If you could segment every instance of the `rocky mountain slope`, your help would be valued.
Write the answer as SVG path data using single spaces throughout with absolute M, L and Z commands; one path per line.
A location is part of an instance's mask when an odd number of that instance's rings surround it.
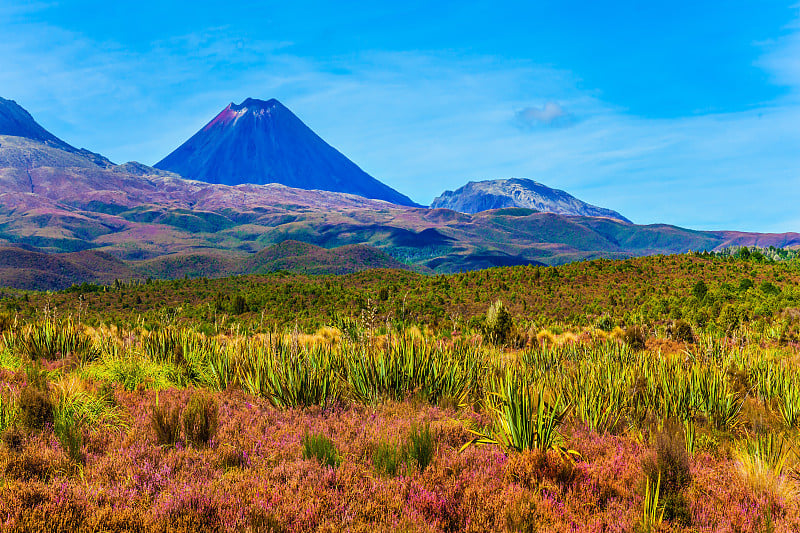
M 416 206 L 410 199 L 372 177 L 317 135 L 287 108 L 275 99 L 265 101 L 247 98 L 240 106 L 232 103 L 185 143 L 154 166 L 177 173 L 186 178 L 226 185 L 278 183 L 295 188 L 349 193 L 402 205 Z
M 588 204 L 561 190 L 551 188 L 530 179 L 514 178 L 471 182 L 455 191 L 446 191 L 432 202 L 431 208 L 445 208 L 464 213 L 474 213 L 494 209 L 512 207 L 530 208 L 540 212 L 556 213 L 562 215 L 574 215 L 609 218 L 625 222 L 631 222 L 616 211 Z

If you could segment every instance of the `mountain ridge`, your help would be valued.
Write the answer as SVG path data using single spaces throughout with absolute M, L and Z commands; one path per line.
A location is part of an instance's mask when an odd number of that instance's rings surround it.
M 355 264 L 388 264 L 386 257 L 422 272 L 445 273 L 507 265 L 526 264 L 557 265 L 577 260 L 680 253 L 690 250 L 717 250 L 730 246 L 800 246 L 800 233 L 764 234 L 729 231 L 697 231 L 663 224 L 642 226 L 611 218 L 555 214 L 522 207 L 507 207 L 466 214 L 443 208 L 413 208 L 348 193 L 301 189 L 273 183 L 264 185 L 246 184 L 230 186 L 180 178 L 177 174 L 133 162 L 119 165 L 97 161 L 83 151 L 71 152 L 28 138 L 0 134 L 0 245 L 34 252 L 81 252 L 93 260 L 104 257 L 106 269 L 123 273 L 123 266 L 106 262 L 111 256 L 128 266 L 149 261 L 153 272 L 210 276 L 236 274 L 241 263 L 254 260 L 258 253 L 286 240 L 307 243 L 294 248 L 314 253 L 294 253 L 264 261 L 267 269 L 301 266 L 306 273 L 320 271 L 316 267 L 336 265 L 336 254 L 354 250 Z M 40 279 L 58 280 L 56 272 L 66 272 L 77 281 L 87 278 L 86 269 L 64 268 L 45 258 L 46 271 L 30 267 L 24 277 L 30 285 Z M 100 251 L 110 256 L 90 255 Z

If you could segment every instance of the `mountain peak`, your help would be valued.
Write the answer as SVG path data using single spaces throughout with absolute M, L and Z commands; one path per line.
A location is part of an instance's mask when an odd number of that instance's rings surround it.
M 174 172 L 191 179 L 228 185 L 277 183 L 296 188 L 348 193 L 401 205 L 418 206 L 410 199 L 369 175 L 337 150 L 328 144 L 302 122 L 295 114 L 276 99 L 262 100 L 247 97 L 241 104 L 231 103 L 191 138 L 154 166 Z
M 266 109 L 277 108 L 288 109 L 283 104 L 276 99 L 263 100 L 248 97 L 241 104 L 237 105 L 232 102 L 229 106 L 233 111 Z
M 5 135 L 21 137 L 41 142 L 48 145 L 73 152 L 77 150 L 52 134 L 36 122 L 34 118 L 21 106 L 17 102 L 0 97 L 0 135 Z
M 446 191 L 431 203 L 431 208 L 444 208 L 470 214 L 493 209 L 512 207 L 530 208 L 542 212 L 548 212 L 564 215 L 574 215 L 609 218 L 629 223 L 628 219 L 615 211 L 586 203 L 562 190 L 554 189 L 533 180 L 524 178 L 505 179 L 478 181 L 472 181 L 455 191 Z

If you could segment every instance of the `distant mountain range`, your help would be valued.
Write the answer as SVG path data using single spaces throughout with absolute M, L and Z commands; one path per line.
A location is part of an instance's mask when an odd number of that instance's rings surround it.
M 530 179 L 515 178 L 470 182 L 455 191 L 446 191 L 432 202 L 431 208 L 444 208 L 471 214 L 494 209 L 512 207 L 529 208 L 539 212 L 547 212 L 565 215 L 575 215 L 610 218 L 624 222 L 631 222 L 615 211 L 586 203 L 561 190 L 551 188 Z
M 399 205 L 418 206 L 407 197 L 372 177 L 318 136 L 287 108 L 275 99 L 266 101 L 248 98 L 239 105 L 231 103 L 195 135 L 158 163 L 154 167 L 177 173 L 186 178 L 227 185 L 277 183 L 296 188 L 322 190 L 355 194 L 368 198 L 384 200 Z
M 800 246 L 800 233 L 772 234 L 694 231 L 666 225 L 634 225 L 615 212 L 589 206 L 565 193 L 530 182 L 526 196 L 518 193 L 523 181 L 490 182 L 488 197 L 510 196 L 513 201 L 542 202 L 536 208 L 507 207 L 471 213 L 462 212 L 489 206 L 456 199 L 471 197 L 458 191 L 445 196 L 455 209 L 417 208 L 348 193 L 290 187 L 279 183 L 225 185 L 185 179 L 173 172 L 135 163 L 115 164 L 91 151 L 75 149 L 40 127 L 26 111 L 7 99 L 0 101 L 0 247 L 6 247 L 0 262 L 0 285 L 59 287 L 72 282 L 131 277 L 213 276 L 284 269 L 310 273 L 338 273 L 379 266 L 399 269 L 402 265 L 424 272 L 447 272 L 519 264 L 560 264 L 575 260 L 718 249 L 733 245 Z M 572 210 L 568 216 L 543 211 L 538 208 Z M 297 139 L 287 143 L 297 147 Z

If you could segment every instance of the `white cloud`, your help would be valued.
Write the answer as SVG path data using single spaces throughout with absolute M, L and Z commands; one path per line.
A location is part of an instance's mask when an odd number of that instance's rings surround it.
M 524 127 L 533 127 L 542 125 L 547 126 L 564 126 L 572 123 L 572 117 L 560 104 L 550 101 L 545 103 L 542 107 L 527 107 L 518 111 L 515 115 L 517 123 Z

